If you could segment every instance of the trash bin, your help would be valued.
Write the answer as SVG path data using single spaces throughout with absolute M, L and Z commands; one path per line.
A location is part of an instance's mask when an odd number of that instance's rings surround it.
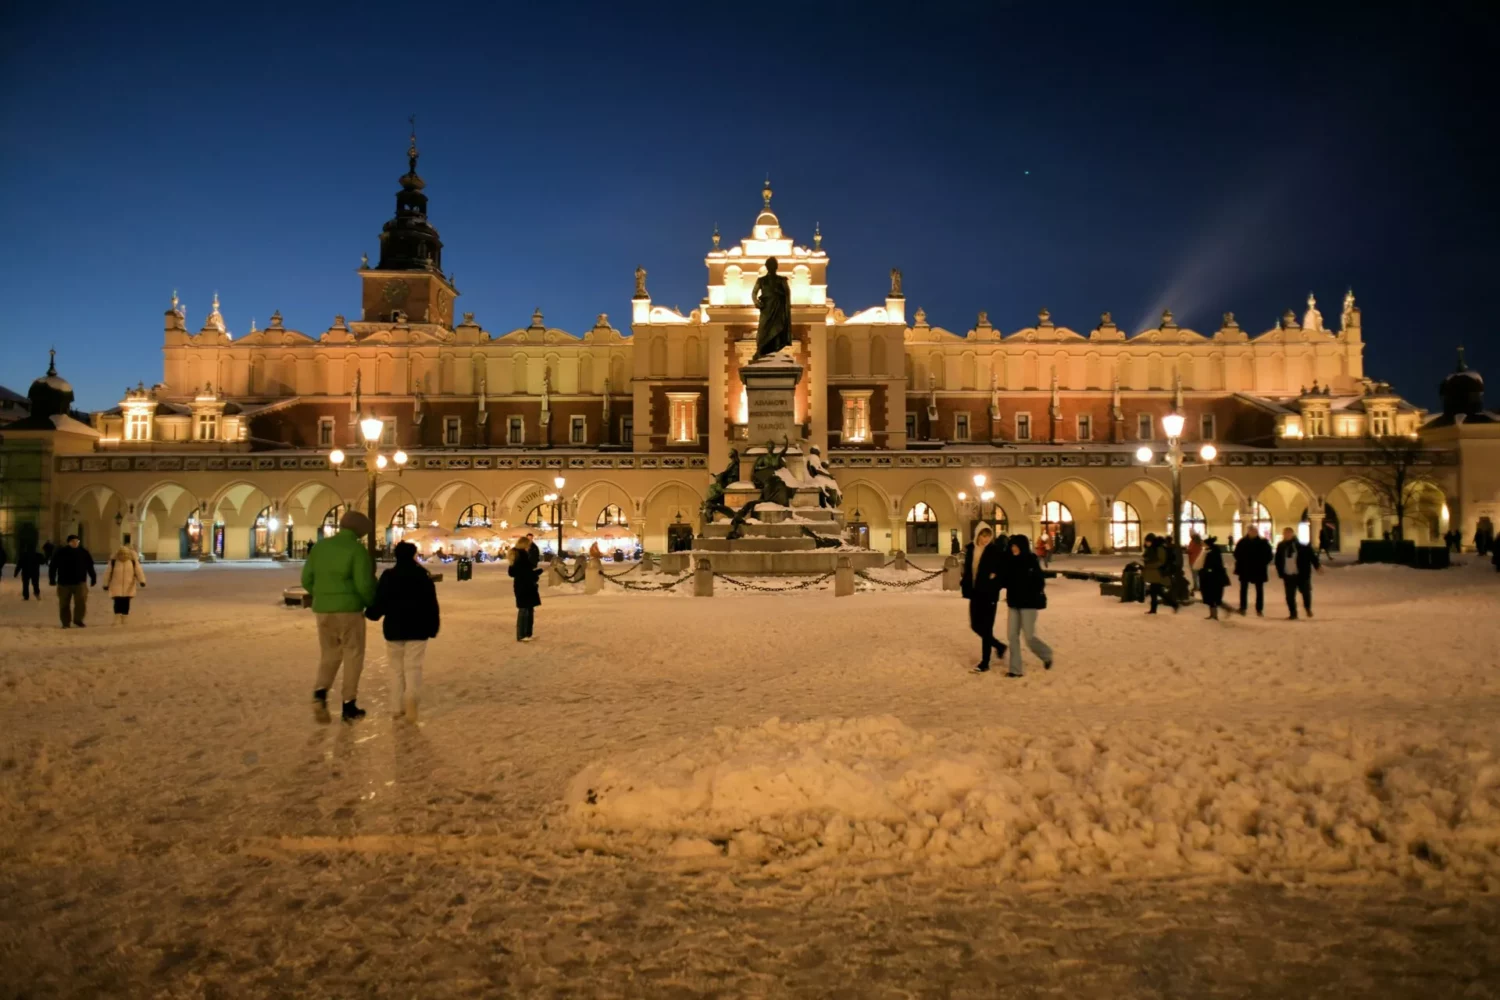
M 1121 578 L 1122 588 L 1121 598 L 1122 602 L 1144 602 L 1146 590 L 1143 577 L 1143 565 L 1138 562 L 1131 562 L 1124 567 Z
M 472 579 L 473 565 L 472 560 L 467 557 L 461 557 L 456 560 L 457 566 L 456 579 L 460 582 L 468 581 Z

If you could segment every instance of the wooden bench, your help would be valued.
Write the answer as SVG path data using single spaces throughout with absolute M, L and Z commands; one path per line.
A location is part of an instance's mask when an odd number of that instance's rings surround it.
M 308 608 L 312 608 L 312 595 L 306 590 L 299 586 L 285 588 L 282 593 L 285 606 Z

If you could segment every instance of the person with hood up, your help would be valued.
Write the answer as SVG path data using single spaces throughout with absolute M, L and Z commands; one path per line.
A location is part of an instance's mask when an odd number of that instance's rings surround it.
M 508 573 L 512 580 L 515 600 L 518 609 L 516 631 L 517 642 L 533 642 L 534 609 L 541 604 L 538 581 L 544 570 L 538 569 L 532 554 L 536 547 L 528 536 L 519 540 L 507 554 L 509 562 Z
M 969 602 L 969 620 L 971 630 L 980 637 L 982 645 L 981 661 L 972 669 L 976 673 L 989 672 L 992 651 L 1003 661 L 1007 648 L 1006 644 L 994 638 L 993 633 L 1000 592 L 1009 555 L 1003 543 L 996 544 L 993 530 L 987 525 L 980 525 L 971 544 L 966 546 L 960 592 Z
M 392 681 L 391 703 L 394 716 L 415 723 L 417 719 L 423 668 L 428 640 L 437 636 L 440 625 L 440 610 L 435 587 L 430 574 L 416 560 L 417 550 L 414 544 L 402 541 L 394 547 L 395 566 L 383 572 L 378 582 L 374 601 L 364 614 L 371 621 L 382 621 Z
M 78 535 L 68 535 L 65 546 L 54 550 L 49 566 L 49 584 L 54 586 L 58 599 L 62 627 L 84 627 L 89 588 L 98 584 L 92 555 L 82 545 Z
M 1194 574 L 1198 582 L 1200 596 L 1210 610 L 1209 619 L 1218 620 L 1224 593 L 1229 581 L 1228 573 L 1224 565 L 1223 554 L 1215 536 L 1210 536 L 1204 541 L 1194 568 Z
M 22 580 L 23 600 L 30 600 L 33 592 L 40 601 L 40 569 L 47 561 L 45 556 L 34 548 L 34 546 L 18 553 L 14 574 Z
M 146 580 L 143 568 L 138 555 L 127 545 L 122 545 L 110 560 L 104 585 L 112 599 L 116 625 L 123 625 L 127 622 L 132 600 L 139 586 L 145 586 Z
M 1024 673 L 1020 643 L 1024 634 L 1028 649 L 1041 659 L 1044 669 L 1049 670 L 1053 667 L 1053 650 L 1035 634 L 1036 621 L 1039 611 L 1046 608 L 1045 581 L 1039 560 L 1031 550 L 1027 536 L 1017 534 L 1010 539 L 1010 555 L 1006 562 L 1003 581 L 1008 609 L 1010 663 L 1008 677 L 1021 677 Z
M 372 560 L 363 539 L 371 529 L 370 519 L 361 511 L 351 510 L 342 515 L 337 534 L 320 541 L 309 553 L 301 574 L 301 585 L 311 594 L 317 626 L 320 654 L 314 696 L 316 718 L 322 723 L 330 720 L 327 704 L 327 693 L 342 666 L 342 720 L 354 723 L 367 713 L 357 705 L 358 686 L 365 659 L 366 623 L 364 613 L 377 596 Z
M 1179 606 L 1172 589 L 1173 577 L 1165 539 L 1154 534 L 1147 534 L 1142 559 L 1142 579 L 1147 587 L 1150 599 L 1149 614 L 1156 614 L 1159 603 L 1165 602 L 1176 614 Z

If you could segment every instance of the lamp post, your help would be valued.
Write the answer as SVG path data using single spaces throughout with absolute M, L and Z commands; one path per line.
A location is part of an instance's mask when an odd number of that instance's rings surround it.
M 565 514 L 566 502 L 562 494 L 566 481 L 564 477 L 559 475 L 554 478 L 555 493 L 548 494 L 543 497 L 544 502 L 552 503 L 553 511 L 553 519 L 556 523 L 558 535 L 558 545 L 557 558 L 561 559 L 563 555 L 563 518 Z
M 360 419 L 359 425 L 365 448 L 365 469 L 367 476 L 368 510 L 370 525 L 367 542 L 370 556 L 373 564 L 377 555 L 376 528 L 376 487 L 379 475 L 393 463 L 399 476 L 408 460 L 406 453 L 398 448 L 390 458 L 379 453 L 379 441 L 384 429 L 384 421 L 371 415 Z M 329 454 L 328 459 L 337 476 L 346 457 L 342 450 L 335 448 Z
M 1181 479 L 1185 455 L 1181 445 L 1181 436 L 1185 423 L 1185 417 L 1173 411 L 1162 418 L 1162 426 L 1167 435 L 1168 445 L 1165 464 L 1171 469 L 1173 504 L 1171 515 L 1171 532 L 1176 544 L 1181 545 L 1182 509 L 1183 504 Z M 1150 468 L 1155 458 L 1155 452 L 1148 446 L 1143 445 L 1136 451 L 1136 458 L 1144 465 Z M 1211 443 L 1205 443 L 1199 448 L 1198 455 L 1203 462 L 1210 462 L 1217 456 L 1217 448 Z

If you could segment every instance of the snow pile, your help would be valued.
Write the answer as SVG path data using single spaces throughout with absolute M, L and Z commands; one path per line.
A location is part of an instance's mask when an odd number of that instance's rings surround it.
M 1101 727 L 1048 738 L 993 728 L 964 740 L 913 729 L 892 716 L 787 723 L 774 719 L 750 729 L 719 728 L 705 743 L 638 751 L 589 767 L 575 777 L 566 795 L 576 846 L 607 851 L 759 863 L 781 871 L 846 864 L 989 866 L 1023 881 L 1072 875 L 1271 874 L 1291 870 L 1449 878 L 1500 888 L 1500 764 L 1493 747 L 1449 738 L 1430 743 L 1355 735 L 1343 727 L 1242 730 L 1165 728 L 1145 735 L 1135 727 Z

